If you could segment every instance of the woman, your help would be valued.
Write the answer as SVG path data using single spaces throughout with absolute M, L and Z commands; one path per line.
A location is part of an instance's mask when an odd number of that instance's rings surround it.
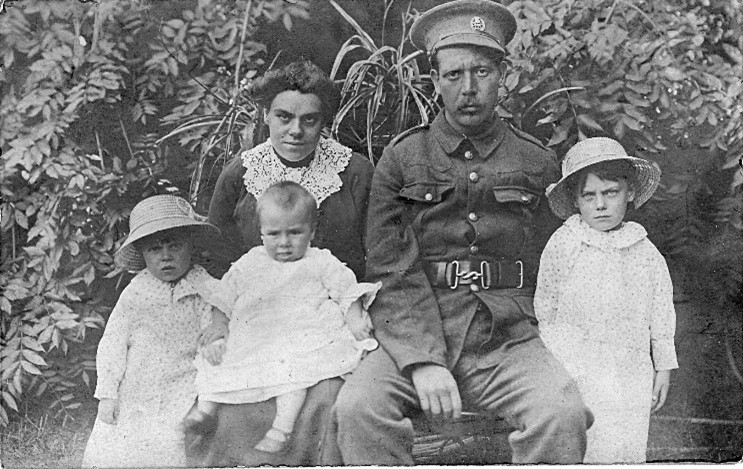
M 313 63 L 305 61 L 292 63 L 280 69 L 269 71 L 252 85 L 249 91 L 251 98 L 264 107 L 264 117 L 269 129 L 269 140 L 243 153 L 226 164 L 218 180 L 209 210 L 209 221 L 220 228 L 223 237 L 212 254 L 212 273 L 221 276 L 236 259 L 253 247 L 262 244 L 255 200 L 271 185 L 282 180 L 291 180 L 299 183 L 315 197 L 319 205 L 318 217 L 313 246 L 327 249 L 354 271 L 359 281 L 363 277 L 365 265 L 364 243 L 365 221 L 373 167 L 369 160 L 334 141 L 320 137 L 322 128 L 331 121 L 339 106 L 340 94 L 332 81 Z M 321 439 L 330 416 L 330 410 L 342 382 L 339 377 L 322 381 L 308 390 L 307 397 L 290 442 L 284 451 L 275 454 L 258 451 L 253 448 L 271 427 L 275 413 L 275 400 L 254 404 L 220 405 L 216 429 L 212 431 L 208 424 L 201 429 L 205 436 L 191 433 L 187 436 L 189 463 L 202 466 L 318 465 Z
M 270 139 L 227 163 L 218 179 L 209 209 L 209 221 L 219 227 L 223 234 L 221 246 L 213 254 L 213 274 L 221 276 L 235 260 L 251 248 L 262 244 L 256 211 L 256 200 L 267 187 L 282 180 L 291 180 L 299 183 L 313 195 L 319 204 L 319 214 L 313 246 L 327 249 L 352 269 L 359 279 L 363 276 L 365 260 L 364 247 L 365 219 L 373 167 L 369 160 L 334 141 L 320 137 L 322 128 L 331 122 L 340 102 L 340 94 L 332 81 L 311 61 L 292 63 L 280 69 L 270 71 L 254 83 L 249 91 L 252 98 L 264 107 L 264 117 L 269 129 Z

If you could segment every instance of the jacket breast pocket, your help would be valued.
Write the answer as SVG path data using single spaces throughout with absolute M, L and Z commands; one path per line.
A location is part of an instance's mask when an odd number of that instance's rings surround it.
M 447 210 L 447 199 L 453 195 L 454 183 L 435 181 L 422 181 L 410 183 L 401 189 L 399 195 L 410 204 L 407 219 L 403 222 L 412 227 L 419 241 L 421 256 L 428 256 L 442 254 L 447 250 L 442 234 L 447 229 L 448 217 L 452 210 Z
M 493 191 L 496 202 L 501 205 L 507 210 L 517 214 L 530 215 L 535 211 L 538 205 L 544 191 L 541 174 L 531 173 L 523 171 L 512 171 L 514 172 L 500 173 L 496 175 Z
M 454 189 L 454 184 L 442 182 L 420 182 L 407 185 L 400 190 L 400 196 L 406 199 L 428 205 L 440 203 L 444 199 L 446 195 Z

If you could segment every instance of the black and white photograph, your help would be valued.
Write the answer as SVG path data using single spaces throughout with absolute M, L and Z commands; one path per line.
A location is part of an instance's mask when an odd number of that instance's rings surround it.
M 743 2 L 734 0 L 0 0 L 0 468 L 155 468 L 433 466 L 725 464 L 743 463 Z

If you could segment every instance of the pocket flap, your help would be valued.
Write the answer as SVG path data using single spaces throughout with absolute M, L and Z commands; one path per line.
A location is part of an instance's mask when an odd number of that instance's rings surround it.
M 451 184 L 416 183 L 415 183 L 404 187 L 400 191 L 400 196 L 412 200 L 425 203 L 439 203 L 445 194 L 453 190 L 454 186 Z
M 527 205 L 532 205 L 537 203 L 539 196 L 536 194 L 523 188 L 517 187 L 495 187 L 493 190 L 496 200 L 501 203 L 515 203 Z

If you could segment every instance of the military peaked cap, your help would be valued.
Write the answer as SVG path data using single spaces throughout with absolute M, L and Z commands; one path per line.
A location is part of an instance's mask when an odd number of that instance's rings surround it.
M 516 20 L 509 10 L 502 5 L 491 0 L 455 0 L 435 7 L 427 11 L 417 18 L 411 29 L 411 39 L 415 46 L 431 55 L 443 47 L 459 45 L 471 45 L 492 48 L 506 55 L 506 46 L 515 35 L 516 27 Z

